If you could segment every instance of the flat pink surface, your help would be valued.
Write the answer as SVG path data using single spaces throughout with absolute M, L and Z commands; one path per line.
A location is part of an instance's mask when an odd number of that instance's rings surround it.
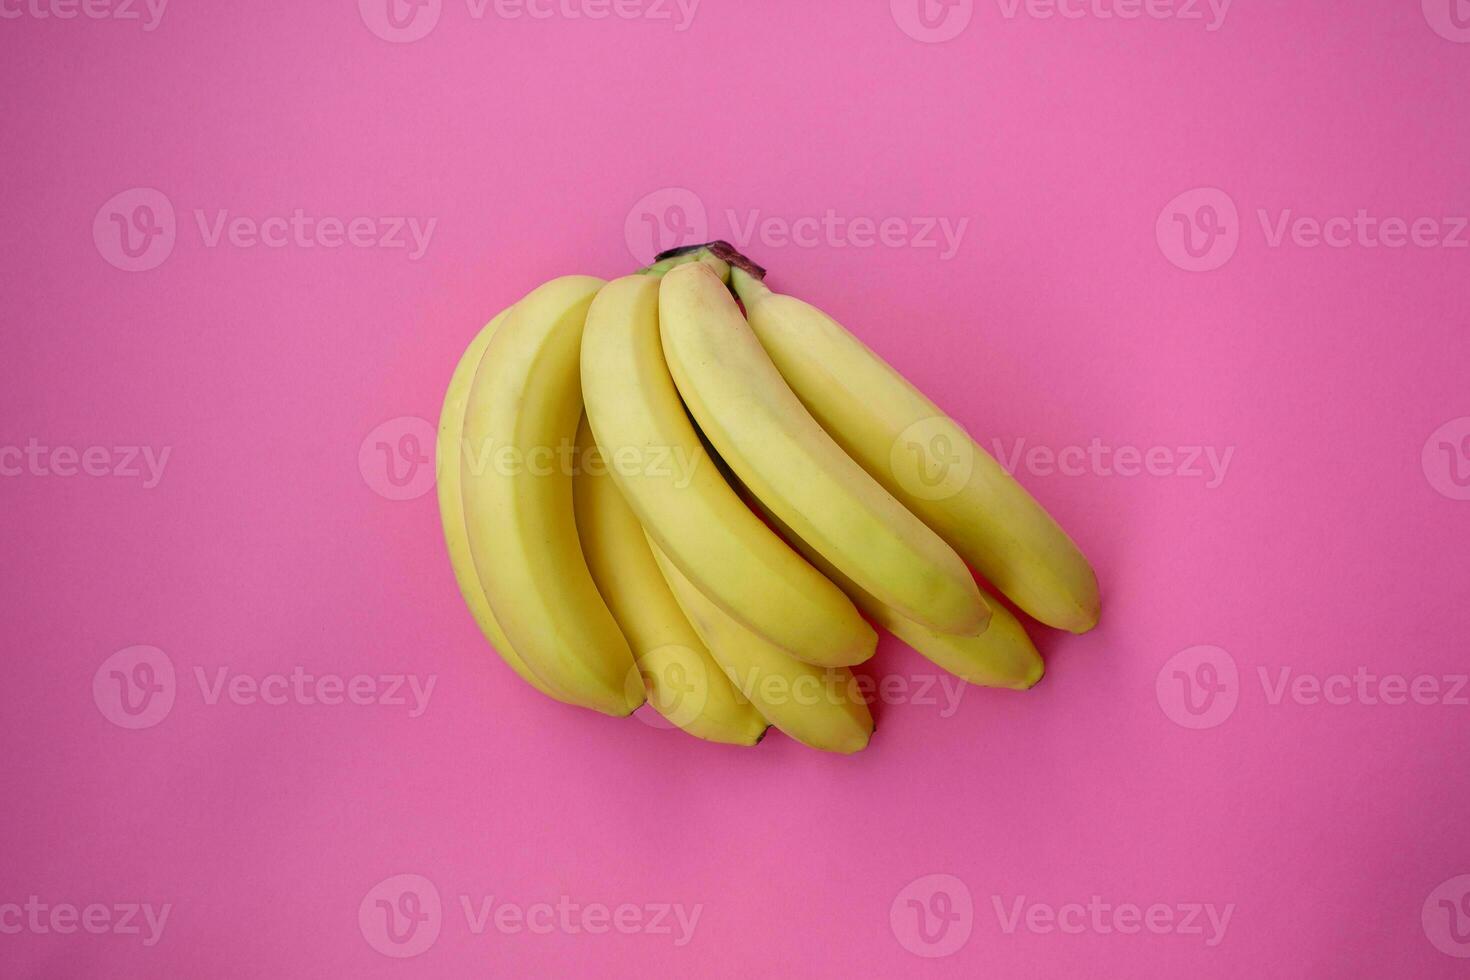
M 0 506 L 6 694 L 0 720 L 0 974 L 7 977 L 822 976 L 1433 977 L 1470 970 L 1470 690 L 1464 686 L 1470 630 L 1470 231 L 1470 5 L 1463 0 L 1217 4 L 1179 0 L 1044 3 L 784 2 L 581 0 L 200 4 L 156 6 L 4 0 L 0 47 L 5 163 L 0 189 Z M 771 268 L 771 282 L 830 310 L 1002 454 L 1093 557 L 1105 590 L 1102 627 L 1082 638 L 1035 630 L 1049 673 L 1031 694 L 967 689 L 954 705 L 924 659 L 889 639 L 866 674 L 892 677 L 871 749 L 853 759 L 822 756 L 774 734 L 753 752 L 712 746 L 639 720 L 615 721 L 540 699 L 490 654 L 462 605 L 445 556 L 425 453 L 450 369 L 477 327 L 532 286 L 561 273 L 623 274 L 651 252 L 655 238 L 730 237 Z

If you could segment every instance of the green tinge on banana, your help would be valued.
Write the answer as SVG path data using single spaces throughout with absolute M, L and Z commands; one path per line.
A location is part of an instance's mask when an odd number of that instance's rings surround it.
M 525 665 L 494 618 L 474 563 L 467 534 L 461 491 L 461 475 L 464 464 L 463 433 L 468 393 L 481 360 L 494 334 L 511 312 L 507 309 L 496 316 L 476 335 L 464 353 L 451 378 L 440 417 L 436 448 L 437 493 L 442 524 L 455 578 L 475 622 L 496 651 L 519 677 L 548 697 L 568 703 L 569 699 L 557 693 Z
M 659 335 L 659 280 L 655 277 L 635 275 L 612 281 L 598 294 L 589 311 L 581 351 L 581 382 L 589 424 L 608 460 L 615 483 L 645 529 L 671 560 L 728 614 L 803 661 L 830 666 L 844 666 L 866 661 L 876 647 L 876 634 L 845 595 L 790 548 L 741 501 L 708 456 L 684 408 L 666 365 Z M 701 262 L 677 267 L 670 275 L 682 268 L 710 268 Z
M 906 617 L 941 632 L 972 636 L 985 629 L 990 612 L 967 567 L 955 551 L 851 458 L 807 410 L 777 369 L 724 285 L 709 267 L 696 263 L 673 268 L 663 278 L 659 296 L 661 340 L 666 361 L 679 392 L 702 431 L 730 467 L 751 491 L 809 544 L 863 588 Z
M 578 431 L 574 499 L 578 533 L 593 579 L 629 642 L 648 691 L 649 702 L 662 716 L 691 735 L 711 741 L 744 746 L 758 744 L 769 726 L 766 720 L 728 680 L 681 610 L 660 571 L 637 518 L 614 484 L 584 416 Z
M 495 619 L 526 666 L 550 687 L 577 703 L 614 716 L 627 716 L 645 701 L 629 646 L 591 577 L 579 543 L 574 514 L 572 472 L 558 463 L 562 448 L 573 446 L 581 413 L 579 351 L 587 310 L 604 281 L 587 276 L 566 276 L 545 283 L 520 300 L 490 342 L 472 384 L 465 418 L 465 442 L 472 461 L 463 472 L 462 492 L 470 551 Z
M 874 728 L 871 713 L 849 668 L 824 668 L 796 660 L 758 634 L 743 626 L 702 593 L 649 538 L 658 565 L 681 608 L 712 655 L 732 682 L 773 725 L 792 738 L 812 748 L 846 755 L 860 751 L 868 745 Z
M 1047 625 L 1080 633 L 1095 627 L 1100 612 L 1097 576 L 1077 546 L 1043 508 L 987 451 L 880 357 L 825 313 L 795 298 L 774 293 L 759 280 L 736 267 L 730 281 L 743 303 L 751 328 L 798 398 L 836 442 L 887 490 L 952 545 L 966 561 L 1025 612 Z

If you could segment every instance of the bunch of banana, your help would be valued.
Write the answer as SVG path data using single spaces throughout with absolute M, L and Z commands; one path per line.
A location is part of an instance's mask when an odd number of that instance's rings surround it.
M 667 253 L 646 270 L 612 281 L 572 275 L 547 282 L 495 317 L 471 343 L 451 378 L 438 434 L 438 501 L 455 576 L 476 623 L 511 669 L 548 697 L 618 717 L 648 704 L 672 724 L 707 741 L 753 746 L 771 725 L 812 748 L 849 754 L 867 747 L 874 723 L 853 667 L 872 657 L 877 641 L 871 619 L 942 668 L 974 684 L 1027 690 L 1042 677 L 1043 663 L 1020 620 L 974 580 L 970 567 L 1023 612 L 1048 626 L 1082 633 L 1097 624 L 1097 578 L 1077 547 L 1032 497 L 960 427 L 833 318 L 764 284 L 764 271 L 722 241 Z

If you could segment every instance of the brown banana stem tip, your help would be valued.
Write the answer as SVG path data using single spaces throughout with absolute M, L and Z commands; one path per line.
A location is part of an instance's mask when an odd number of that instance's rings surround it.
M 767 270 L 750 259 L 725 240 L 718 240 L 705 243 L 682 246 L 664 251 L 655 256 L 654 263 L 705 249 L 715 256 L 735 267 L 739 268 L 758 280 L 764 280 Z

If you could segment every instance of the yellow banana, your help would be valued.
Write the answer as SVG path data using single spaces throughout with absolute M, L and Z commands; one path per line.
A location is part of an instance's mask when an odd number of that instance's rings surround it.
M 734 269 L 731 281 L 745 306 L 752 330 L 803 404 L 843 449 L 898 499 L 955 547 L 959 554 L 1026 613 L 1048 625 L 1080 633 L 1095 627 L 1100 610 L 1096 574 L 1075 544 L 1031 495 L 959 426 L 882 359 L 830 317 L 801 300 L 775 293 L 744 270 Z
M 451 378 L 440 417 L 436 448 L 437 492 L 442 525 L 456 581 L 475 622 L 496 651 L 518 676 L 550 698 L 565 701 L 529 669 L 516 653 L 494 617 L 475 568 L 467 534 L 461 488 L 463 434 L 467 397 L 477 369 L 493 335 L 511 313 L 508 308 L 496 316 L 476 335 L 464 353 Z
M 739 479 L 806 542 L 865 590 L 902 615 L 938 632 L 973 635 L 985 629 L 990 612 L 968 569 L 951 547 L 877 482 L 825 432 L 783 378 L 716 273 L 703 262 L 673 268 L 663 277 L 659 299 L 662 346 L 673 380 L 702 431 Z
M 465 422 L 466 451 L 470 454 L 462 489 L 470 550 L 494 616 L 516 652 L 540 679 L 575 703 L 615 716 L 629 715 L 645 700 L 629 646 L 593 582 L 577 538 L 572 493 L 571 455 L 582 407 L 579 379 L 579 350 L 586 312 L 603 280 L 569 275 L 545 283 L 520 300 L 490 342 L 472 384 Z
M 849 668 L 825 668 L 798 661 L 734 619 L 701 592 L 649 538 L 658 564 L 684 613 L 729 679 L 772 724 L 797 741 L 816 749 L 847 754 L 865 749 L 873 731 L 873 719 Z
M 862 589 L 791 531 L 767 508 L 757 503 L 763 513 L 809 561 L 839 586 L 872 619 L 939 667 L 973 684 L 1022 690 L 1032 688 L 1044 674 L 1044 663 L 1020 621 L 1000 602 L 990 602 L 992 616 L 988 627 L 981 635 L 967 636 L 940 633 L 906 618 Z
M 670 592 L 638 521 L 608 473 L 584 416 L 578 431 L 574 499 L 578 533 L 593 579 L 629 642 L 654 708 L 672 723 L 698 738 L 736 745 L 753 746 L 764 736 L 769 724 L 736 689 L 714 661 Z
M 729 615 L 804 662 L 832 666 L 856 664 L 872 656 L 877 636 L 843 593 L 794 552 L 741 501 L 709 457 L 685 411 L 665 363 L 659 336 L 659 283 L 656 277 L 630 276 L 610 282 L 591 305 L 581 350 L 582 382 L 589 424 L 608 462 L 613 479 L 649 535 L 683 573 Z

